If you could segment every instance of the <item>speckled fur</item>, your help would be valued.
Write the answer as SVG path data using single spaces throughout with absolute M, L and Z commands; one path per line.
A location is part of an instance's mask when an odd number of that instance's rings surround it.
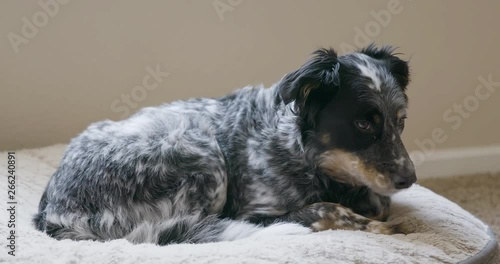
M 362 52 L 337 58 L 333 51 L 321 50 L 297 72 L 287 75 L 282 81 L 270 88 L 246 87 L 219 99 L 194 99 L 145 108 L 126 120 L 97 122 L 71 141 L 60 164 L 47 186 L 33 222 L 37 228 L 58 239 L 87 239 L 104 241 L 110 239 L 125 238 L 134 243 L 152 243 L 163 244 L 187 242 L 195 243 L 236 239 L 257 233 L 269 225 L 275 228 L 285 222 L 299 223 L 316 231 L 339 228 L 363 230 L 387 234 L 393 232 L 392 226 L 378 221 L 387 218 L 390 201 L 389 194 L 395 191 L 389 178 L 384 178 L 388 183 L 381 187 L 363 173 L 344 170 L 342 164 L 320 166 L 325 158 L 335 160 L 334 149 L 329 136 L 316 129 L 320 113 L 334 93 L 337 86 L 342 86 L 343 67 L 355 67 L 362 60 L 379 61 L 386 58 L 370 58 L 382 53 L 394 60 L 390 47 L 379 50 L 372 46 Z M 398 83 L 400 78 L 382 66 L 373 71 L 365 61 L 357 74 L 369 73 L 379 79 L 370 81 L 369 87 L 383 83 L 401 90 L 399 100 L 403 100 L 405 83 Z M 301 79 L 309 68 L 318 81 L 313 77 Z M 326 83 L 331 91 L 322 91 Z M 362 163 L 367 158 L 356 156 Z M 402 165 L 407 156 L 398 160 Z M 324 72 L 314 73 L 315 67 Z

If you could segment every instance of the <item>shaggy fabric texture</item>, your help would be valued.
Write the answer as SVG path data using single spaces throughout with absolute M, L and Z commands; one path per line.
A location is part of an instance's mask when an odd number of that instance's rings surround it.
M 39 149 L 17 151 L 17 187 L 16 191 L 17 203 L 17 245 L 15 258 L 7 254 L 5 234 L 9 231 L 5 222 L 9 218 L 4 208 L 1 212 L 0 234 L 3 234 L 0 243 L 3 252 L 0 256 L 0 262 L 19 263 L 203 263 L 386 263 L 453 263 L 465 260 L 481 251 L 490 241 L 485 224 L 452 202 L 418 185 L 397 194 L 393 197 L 393 208 L 391 212 L 391 219 L 399 219 L 414 232 L 407 235 L 399 234 L 390 236 L 373 234 L 359 231 L 328 231 L 304 235 L 254 237 L 236 241 L 204 244 L 181 244 L 162 247 L 150 244 L 133 245 L 123 239 L 106 242 L 55 240 L 31 227 L 31 217 L 36 212 L 39 199 L 47 182 L 57 166 L 64 150 L 64 144 Z M 1 189 L 6 190 L 7 181 L 5 175 L 7 171 L 6 158 L 7 154 L 3 151 L 0 155 L 4 160 L 0 165 L 0 169 L 3 179 L 0 184 Z M 5 192 L 0 199 L 5 208 L 8 199 Z
M 469 175 L 455 176 L 447 178 L 425 179 L 419 181 L 419 184 L 435 192 L 456 203 L 466 210 L 470 212 L 489 225 L 496 235 L 498 242 L 500 239 L 500 174 L 481 174 L 477 175 Z M 490 263 L 500 264 L 500 245 L 497 245 L 496 253 Z
M 446 178 L 424 179 L 419 181 L 419 184 L 435 192 L 456 203 L 460 206 L 488 224 L 495 233 L 498 241 L 500 238 L 500 174 L 482 174 L 478 175 L 457 176 Z

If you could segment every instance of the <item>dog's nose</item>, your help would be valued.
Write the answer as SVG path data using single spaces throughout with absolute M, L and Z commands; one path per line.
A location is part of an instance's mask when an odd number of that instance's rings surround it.
M 394 180 L 394 184 L 396 189 L 404 189 L 409 187 L 414 183 L 416 182 L 416 175 L 417 174 L 413 173 L 409 176 L 396 176 Z

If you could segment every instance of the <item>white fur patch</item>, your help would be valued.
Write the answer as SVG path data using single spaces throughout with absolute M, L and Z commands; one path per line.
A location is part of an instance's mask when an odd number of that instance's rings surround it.
M 377 71 L 378 71 L 377 67 L 370 63 L 366 63 L 369 65 L 367 66 L 360 64 L 357 65 L 357 66 L 360 70 L 362 75 L 363 75 L 371 79 L 373 83 L 373 85 L 369 85 L 370 88 L 375 90 L 377 91 L 381 91 L 381 81 L 379 77 L 377 75 Z
M 101 217 L 100 224 L 101 228 L 103 228 L 103 227 L 107 229 L 111 228 L 115 219 L 114 215 L 113 214 L 110 210 L 105 209 Z
M 308 228 L 298 224 L 292 223 L 278 223 L 271 225 L 267 227 L 263 227 L 252 224 L 245 222 L 232 222 L 218 237 L 220 241 L 231 241 L 244 238 L 258 238 L 274 236 L 291 235 L 304 235 L 313 232 Z
M 362 75 L 372 80 L 372 84 L 367 85 L 372 89 L 377 91 L 381 91 L 381 84 L 382 82 L 380 78 L 377 74 L 377 72 L 380 73 L 380 68 L 378 67 L 372 62 L 370 57 L 364 54 L 355 54 L 356 57 L 360 59 L 364 63 L 356 63 L 356 66 L 360 71 Z
M 231 241 L 243 238 L 245 238 L 255 233 L 261 229 L 263 228 L 256 225 L 241 221 L 242 222 L 236 221 L 231 223 L 228 226 L 218 237 L 220 241 Z
M 400 157 L 399 159 L 394 160 L 395 163 L 401 166 L 403 166 L 406 160 L 404 157 Z
M 255 238 L 272 236 L 291 235 L 303 235 L 308 234 L 312 232 L 311 229 L 310 229 L 299 224 L 291 223 L 277 223 L 270 226 L 263 228 L 257 232 L 251 235 L 250 237 Z

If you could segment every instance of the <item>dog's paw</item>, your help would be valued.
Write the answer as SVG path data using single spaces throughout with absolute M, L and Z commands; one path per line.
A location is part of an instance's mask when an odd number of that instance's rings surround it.
M 318 219 L 313 222 L 307 223 L 304 224 L 310 227 L 312 231 L 317 232 L 327 230 L 356 230 L 369 232 L 373 233 L 390 235 L 395 234 L 404 234 L 413 233 L 413 227 L 410 220 L 409 222 L 407 218 L 398 218 L 385 221 L 374 220 L 355 213 L 350 209 L 334 203 L 318 203 L 311 205 L 308 209 L 310 214 L 317 215 Z
M 402 218 L 391 219 L 386 223 L 388 223 L 393 226 L 393 230 L 395 231 L 395 234 L 405 234 L 405 235 L 416 232 L 415 231 L 415 227 L 410 220 L 404 217 Z
M 366 231 L 379 234 L 384 234 L 388 235 L 397 234 L 405 234 L 413 233 L 413 229 L 411 225 L 406 221 L 404 219 L 398 218 L 400 219 L 394 219 L 386 222 L 376 221 L 372 221 L 366 225 Z

